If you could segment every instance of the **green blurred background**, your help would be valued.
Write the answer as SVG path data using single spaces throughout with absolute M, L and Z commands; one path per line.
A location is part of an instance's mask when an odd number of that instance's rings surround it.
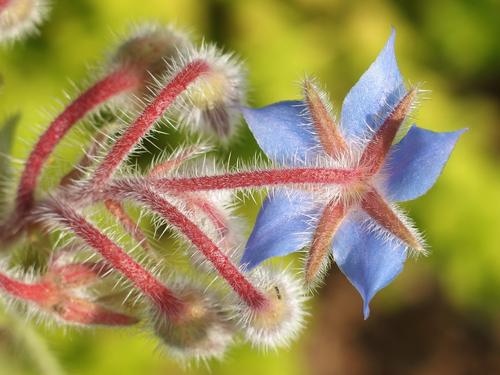
M 56 330 L 0 314 L 0 374 L 120 374 L 453 374 L 489 374 L 500 373 L 500 108 L 500 6 L 498 1 L 434 0 L 411 1 L 267 0 L 247 1 L 133 0 L 54 0 L 50 18 L 41 28 L 40 35 L 0 50 L 0 73 L 5 81 L 0 93 L 0 119 L 19 111 L 22 115 L 12 152 L 16 158 L 24 158 L 43 127 L 61 108 L 65 90 L 73 94 L 89 80 L 89 68 L 96 67 L 116 40 L 130 25 L 153 21 L 172 22 L 235 52 L 244 59 L 249 70 L 249 102 L 256 106 L 299 96 L 298 80 L 306 73 L 316 75 L 331 94 L 334 105 L 338 110 L 343 97 L 374 58 L 385 42 L 393 25 L 397 31 L 396 49 L 402 74 L 412 83 L 423 82 L 423 88 L 430 90 L 415 117 L 420 126 L 440 131 L 468 128 L 436 186 L 425 196 L 405 206 L 425 234 L 432 251 L 430 257 L 409 261 L 402 275 L 373 300 L 370 320 L 362 321 L 361 302 L 356 292 L 334 268 L 326 285 L 311 302 L 311 314 L 307 329 L 291 348 L 265 354 L 244 345 L 232 348 L 223 362 L 210 362 L 211 371 L 205 365 L 182 367 L 163 355 L 152 338 L 134 330 Z M 258 151 L 247 130 L 229 151 L 246 159 Z M 258 207 L 249 200 L 245 211 L 251 223 Z M 39 357 L 44 358 L 45 371 L 39 365 Z M 71 141 L 65 153 L 75 148 Z

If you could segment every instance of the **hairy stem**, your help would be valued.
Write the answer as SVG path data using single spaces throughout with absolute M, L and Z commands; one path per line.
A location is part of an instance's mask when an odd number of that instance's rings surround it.
M 135 324 L 138 320 L 134 317 L 110 310 L 98 304 L 86 300 L 71 293 L 71 287 L 64 283 L 60 284 L 54 282 L 43 278 L 40 282 L 30 284 L 15 280 L 3 274 L 0 274 L 0 288 L 9 295 L 17 299 L 35 304 L 40 309 L 55 315 L 66 322 L 87 325 L 125 326 Z
M 16 212 L 18 216 L 22 216 L 32 208 L 34 199 L 34 191 L 43 167 L 49 156 L 60 141 L 76 122 L 80 120 L 87 113 L 112 97 L 136 87 L 140 82 L 138 75 L 132 70 L 123 69 L 115 71 L 96 83 L 71 103 L 50 125 L 40 138 L 29 156 L 20 180 L 16 200 Z
M 156 304 L 161 311 L 170 317 L 175 319 L 182 311 L 184 307 L 183 302 L 175 296 L 173 292 L 171 291 L 150 273 L 134 260 L 120 247 L 66 204 L 53 202 L 51 206 L 47 205 L 50 211 L 57 216 L 60 221 L 104 258 L 115 269 L 121 273 Z
M 188 238 L 192 243 L 204 256 L 207 260 L 211 262 L 220 275 L 226 280 L 233 289 L 247 305 L 253 309 L 259 309 L 267 306 L 267 298 L 251 284 L 232 262 L 202 230 L 179 210 L 155 192 L 145 186 L 144 188 L 137 190 L 129 196 L 147 205 L 150 209 L 159 214 Z
M 109 213 L 117 219 L 120 223 L 122 227 L 135 241 L 139 243 L 146 252 L 150 250 L 148 241 L 145 233 L 141 230 L 139 226 L 126 211 L 120 201 L 109 199 L 104 201 L 105 206 Z
M 327 185 L 339 185 L 348 184 L 358 180 L 363 176 L 358 170 L 344 169 L 320 168 L 287 168 L 285 169 L 274 169 L 223 174 L 224 175 L 194 177 L 190 178 L 164 178 L 151 181 L 152 185 L 161 191 L 199 191 L 232 189 L 251 188 L 270 187 L 284 185 L 304 184 Z
M 190 84 L 210 69 L 209 65 L 204 60 L 196 60 L 186 65 L 176 76 L 174 76 L 171 80 L 160 92 L 156 98 L 146 107 L 141 115 L 129 127 L 113 146 L 102 162 L 97 168 L 91 180 L 90 185 L 95 188 L 101 187 L 113 174 L 126 157 L 147 133 L 161 116 L 168 109 L 178 96 L 182 94 Z
M 6 275 L 0 272 L 0 288 L 10 295 L 16 298 L 26 301 L 30 301 L 36 303 L 42 303 L 48 299 L 52 294 L 52 289 L 50 284 L 46 283 L 38 283 L 30 284 L 26 283 L 13 279 Z

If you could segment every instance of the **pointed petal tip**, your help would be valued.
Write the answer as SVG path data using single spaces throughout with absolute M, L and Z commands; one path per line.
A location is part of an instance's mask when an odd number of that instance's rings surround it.
M 391 31 L 389 37 L 387 41 L 386 46 L 392 46 L 390 47 L 394 48 L 396 35 L 396 30 L 394 26 L 391 26 Z
M 395 30 L 393 29 L 387 41 L 373 62 L 351 89 L 344 100 L 341 111 L 341 127 L 344 134 L 347 139 L 365 139 L 372 131 L 376 131 L 381 126 L 382 120 L 390 113 L 390 109 L 403 97 L 406 91 L 405 87 L 397 62 L 395 51 Z
M 363 314 L 364 320 L 367 320 L 369 317 L 370 313 L 369 300 L 367 301 L 364 297 L 363 300 Z

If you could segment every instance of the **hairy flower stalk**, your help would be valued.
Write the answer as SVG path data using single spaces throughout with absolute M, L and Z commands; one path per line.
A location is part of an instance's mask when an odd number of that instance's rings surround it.
M 103 202 L 106 208 L 120 223 L 126 232 L 131 235 L 134 240 L 138 242 L 145 251 L 149 251 L 150 249 L 146 235 L 142 231 L 139 227 L 137 223 L 132 219 L 126 211 L 121 202 L 112 199 L 108 199 Z
M 191 241 L 214 267 L 218 272 L 228 283 L 246 304 L 253 309 L 258 310 L 265 307 L 267 301 L 264 295 L 252 285 L 217 245 L 195 224 L 177 208 L 152 190 L 147 187 L 138 187 L 127 195 L 134 198 L 147 206 L 153 211 L 159 214 L 169 223 L 175 227 Z
M 104 258 L 116 270 L 122 274 L 128 279 L 140 290 L 164 313 L 168 316 L 175 319 L 182 311 L 184 307 L 183 303 L 162 283 L 135 261 L 121 248 L 66 204 L 54 201 L 46 205 L 47 214 L 52 215 L 72 232 L 84 241 Z
M 122 249 L 72 209 L 65 203 L 54 201 L 44 207 L 49 215 L 55 216 L 55 219 L 84 241 L 104 258 L 112 267 L 123 275 L 151 300 L 156 308 L 150 315 L 154 330 L 175 356 L 191 358 L 220 357 L 232 339 L 233 332 L 231 326 L 213 297 L 208 297 L 202 289 L 193 287 L 186 284 L 181 288 L 177 286 L 175 292 L 169 289 L 149 272 L 135 261 Z
M 91 189 L 99 189 L 113 174 L 122 162 L 159 119 L 167 109 L 171 106 L 175 99 L 187 89 L 190 84 L 202 75 L 210 71 L 210 67 L 205 61 L 199 60 L 195 60 L 184 67 L 160 92 L 157 96 L 150 104 L 146 106 L 143 112 L 125 132 L 118 140 L 97 168 L 90 182 Z
M 34 202 L 34 193 L 41 171 L 49 156 L 62 138 L 71 128 L 71 127 L 87 113 L 113 96 L 136 87 L 140 82 L 137 76 L 134 72 L 127 69 L 123 69 L 114 72 L 99 81 L 82 94 L 61 113 L 51 124 L 38 141 L 28 159 L 20 180 L 16 201 L 16 214 L 22 215 L 31 210 Z
M 255 171 L 241 172 L 212 176 L 204 176 L 188 178 L 164 178 L 150 181 L 156 188 L 165 192 L 178 190 L 181 191 L 199 191 L 232 189 L 257 188 L 292 185 L 312 185 L 318 187 L 324 185 L 340 185 L 352 183 L 361 179 L 362 174 L 359 170 L 353 169 L 321 168 L 312 167 L 308 168 L 292 168 L 274 169 Z
M 278 273 L 266 270 L 246 276 L 236 267 L 225 253 L 193 222 L 183 213 L 160 195 L 146 185 L 138 186 L 132 191 L 122 192 L 124 198 L 131 199 L 146 205 L 182 233 L 203 255 L 213 266 L 221 277 L 225 279 L 238 296 L 240 301 L 233 309 L 238 324 L 244 331 L 245 335 L 254 345 L 266 348 L 274 348 L 287 345 L 291 339 L 295 337 L 302 327 L 304 313 L 303 309 L 304 295 L 299 283 L 284 272 Z

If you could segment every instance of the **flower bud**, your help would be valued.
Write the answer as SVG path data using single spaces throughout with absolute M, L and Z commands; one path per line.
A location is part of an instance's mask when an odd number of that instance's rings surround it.
M 245 305 L 241 304 L 236 314 L 245 337 L 252 345 L 266 349 L 287 346 L 298 334 L 302 328 L 305 314 L 303 305 L 306 299 L 300 281 L 293 278 L 285 271 L 276 271 L 259 267 L 250 277 L 259 290 L 263 292 L 267 298 L 267 304 L 259 309 L 253 309 Z
M 62 298 L 56 303 L 52 304 L 48 309 L 59 318 L 68 323 L 83 325 L 127 326 L 135 324 L 139 321 L 138 319 L 132 316 L 111 310 L 99 304 L 81 298 L 69 296 L 61 296 Z
M 180 359 L 203 359 L 211 357 L 220 358 L 232 341 L 233 327 L 229 320 L 222 311 L 215 296 L 204 292 L 202 288 L 198 288 L 188 285 L 184 285 L 178 289 L 177 296 L 184 302 L 184 309 L 174 318 L 170 318 L 163 315 L 156 316 L 153 323 L 153 329 L 156 334 L 166 346 L 169 352 Z
M 43 0 L 4 0 L 0 2 L 0 42 L 18 39 L 28 34 L 32 33 L 36 30 L 36 26 L 42 21 L 47 11 L 47 3 Z
M 180 122 L 191 128 L 207 131 L 220 139 L 224 140 L 232 135 L 240 119 L 240 106 L 244 100 L 245 82 L 245 72 L 241 63 L 229 54 L 224 54 L 212 45 L 205 45 L 197 50 L 192 50 L 181 58 L 168 77 L 174 76 L 186 65 L 194 61 L 199 60 L 206 62 L 209 66 L 210 70 L 198 78 L 186 91 L 178 102 L 177 111 Z
M 111 65 L 112 69 L 116 70 L 125 68 L 134 70 L 140 77 L 141 83 L 137 89 L 119 98 L 123 101 L 118 104 L 132 105 L 136 107 L 143 101 L 150 96 L 149 87 L 160 77 L 167 71 L 170 61 L 178 57 L 180 52 L 192 47 L 191 43 L 186 35 L 176 30 L 172 27 L 155 26 L 141 27 L 137 30 L 118 47 L 115 53 L 111 58 Z
M 106 262 L 94 262 L 88 261 L 86 262 L 77 262 L 54 267 L 50 268 L 45 278 L 50 280 L 62 288 L 75 288 L 89 285 L 101 281 L 112 269 Z

